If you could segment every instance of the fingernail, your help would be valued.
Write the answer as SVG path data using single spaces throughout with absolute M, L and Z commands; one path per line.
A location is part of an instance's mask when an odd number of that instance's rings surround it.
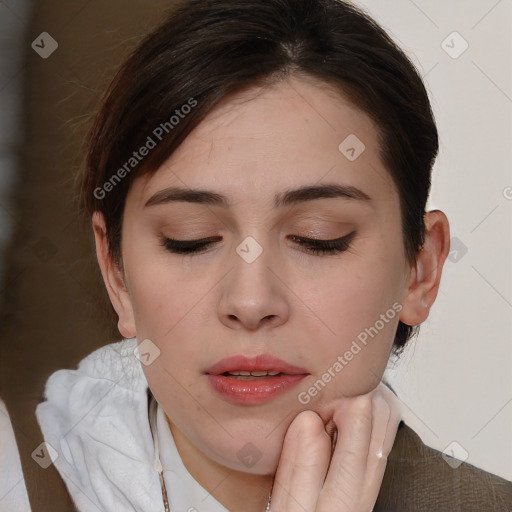
M 334 419 L 330 419 L 325 426 L 325 429 L 331 438 L 333 437 L 333 434 L 336 428 L 336 426 L 333 420 Z

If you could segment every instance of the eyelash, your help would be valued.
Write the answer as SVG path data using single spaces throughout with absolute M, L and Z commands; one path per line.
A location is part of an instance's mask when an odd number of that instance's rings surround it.
M 325 240 L 311 239 L 293 235 L 291 237 L 303 246 L 307 247 L 307 252 L 316 255 L 337 254 L 345 251 L 349 249 L 356 232 L 354 231 L 346 235 L 334 240 Z M 176 254 L 189 255 L 199 254 L 206 251 L 207 247 L 212 243 L 218 240 L 221 237 L 212 237 L 199 240 L 179 240 L 163 237 L 162 244 L 168 251 Z

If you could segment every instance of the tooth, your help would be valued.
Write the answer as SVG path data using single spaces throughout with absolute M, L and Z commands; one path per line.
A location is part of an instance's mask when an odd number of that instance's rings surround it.
M 280 372 L 274 371 L 248 371 L 242 370 L 240 371 L 231 371 L 227 372 L 228 375 L 235 376 L 252 376 L 256 377 L 271 376 L 276 376 L 280 374 Z

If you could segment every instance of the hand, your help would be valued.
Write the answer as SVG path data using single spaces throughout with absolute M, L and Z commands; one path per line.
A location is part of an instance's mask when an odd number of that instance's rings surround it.
M 332 419 L 338 431 L 337 439 L 334 444 L 320 416 L 311 410 L 304 411 L 297 415 L 288 428 L 274 482 L 271 503 L 271 512 L 370 512 L 374 507 L 381 485 L 388 456 L 392 448 L 401 416 L 399 401 L 389 389 L 381 383 L 372 391 L 364 395 L 337 400 Z

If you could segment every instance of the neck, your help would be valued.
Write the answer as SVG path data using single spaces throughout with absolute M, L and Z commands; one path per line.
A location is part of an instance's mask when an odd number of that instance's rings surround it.
M 230 511 L 239 512 L 264 512 L 267 505 L 269 494 L 273 480 L 273 475 L 257 475 L 236 471 L 221 465 L 207 457 L 195 447 L 181 431 L 167 418 L 176 446 L 183 463 L 193 478 L 217 500 Z

